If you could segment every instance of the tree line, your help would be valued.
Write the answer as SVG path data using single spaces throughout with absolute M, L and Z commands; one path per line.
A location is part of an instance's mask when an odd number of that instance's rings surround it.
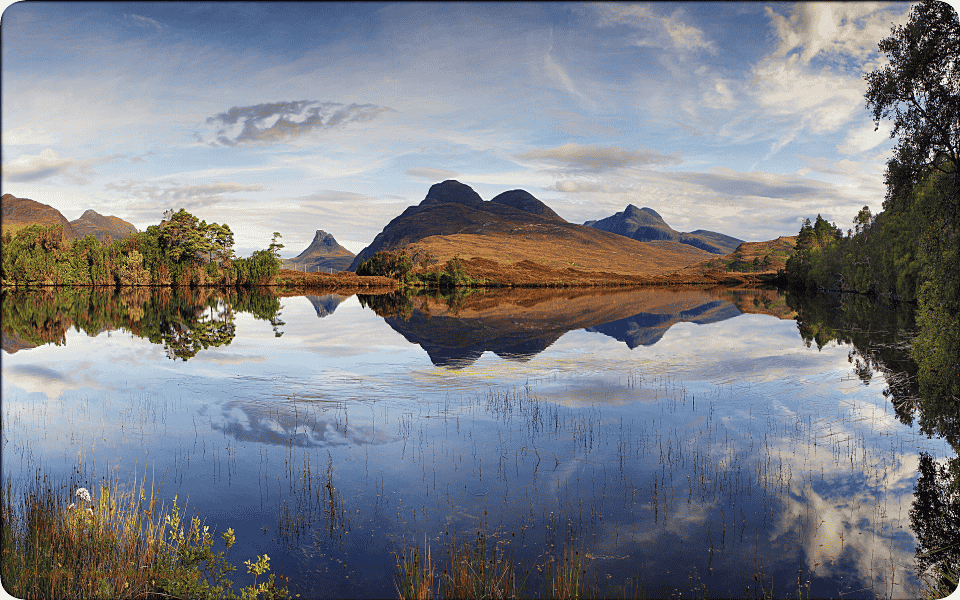
M 888 160 L 885 179 L 887 189 L 882 212 L 875 216 L 865 207 L 854 220 L 855 229 L 843 234 L 839 228 L 818 216 L 815 222 L 805 221 L 798 235 L 795 252 L 786 264 L 786 277 L 792 288 L 846 291 L 874 294 L 917 304 L 918 335 L 912 342 L 912 353 L 920 368 L 918 375 L 922 396 L 936 402 L 960 403 L 960 201 L 960 21 L 951 6 L 934 0 L 926 0 L 912 8 L 908 24 L 895 27 L 891 36 L 881 41 L 878 48 L 890 59 L 887 65 L 867 75 L 866 103 L 879 127 L 881 119 L 891 119 L 897 143 L 893 157 Z
M 233 234 L 228 225 L 204 222 L 182 208 L 177 212 L 167 210 L 160 224 L 149 226 L 146 231 L 135 233 L 123 239 L 100 241 L 92 235 L 65 241 L 61 225 L 45 226 L 34 224 L 17 231 L 15 235 L 6 232 L 0 241 L 0 278 L 4 286 L 243 286 L 266 284 L 280 269 L 278 233 L 274 233 L 273 239 L 268 249 L 256 251 L 248 258 L 235 257 Z
M 882 212 L 873 216 L 865 206 L 846 234 L 820 216 L 812 223 L 807 218 L 799 232 L 794 254 L 787 262 L 785 275 L 791 287 L 807 290 L 830 290 L 877 295 L 915 304 L 917 335 L 910 342 L 910 353 L 917 370 L 909 375 L 910 389 L 900 390 L 891 383 L 890 390 L 899 416 L 917 413 L 921 424 L 944 434 L 956 451 L 960 446 L 956 433 L 960 426 L 960 232 L 960 20 L 951 6 L 935 0 L 925 0 L 912 8 L 908 24 L 893 28 L 891 36 L 881 41 L 878 48 L 887 55 L 889 64 L 867 75 L 866 104 L 878 126 L 882 119 L 892 119 L 896 147 L 885 173 L 886 192 Z M 960 580 L 956 552 L 960 545 L 960 455 L 941 465 L 927 457 L 921 463 L 921 479 L 917 487 L 937 492 L 920 494 L 911 518 L 935 514 L 950 515 L 917 532 L 924 550 L 919 568 L 933 575 L 938 589 L 950 593 Z

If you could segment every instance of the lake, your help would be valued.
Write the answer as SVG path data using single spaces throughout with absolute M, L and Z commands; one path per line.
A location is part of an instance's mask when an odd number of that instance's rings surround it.
M 234 581 L 250 584 L 241 561 L 269 553 L 273 573 L 286 575 L 291 593 L 306 597 L 395 597 L 395 554 L 412 545 L 431 546 L 435 558 L 452 535 L 473 539 L 480 530 L 528 569 L 571 547 L 587 556 L 587 581 L 603 590 L 626 585 L 643 595 L 916 597 L 917 535 L 910 520 L 921 452 L 940 460 L 955 455 L 948 444 L 898 415 L 891 390 L 898 380 L 889 365 L 906 352 L 895 308 L 869 309 L 877 325 L 847 324 L 849 337 L 871 330 L 887 364 L 866 360 L 866 350 L 798 315 L 794 300 L 775 290 L 644 289 L 487 290 L 447 297 L 324 295 L 286 297 L 148 290 L 5 293 L 3 300 L 3 484 L 20 491 L 42 475 L 94 489 L 102 476 L 131 482 L 144 475 L 218 531 L 236 529 Z

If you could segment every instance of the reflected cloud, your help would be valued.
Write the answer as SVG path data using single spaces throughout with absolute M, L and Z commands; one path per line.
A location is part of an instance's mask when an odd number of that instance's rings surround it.
M 97 382 L 88 376 L 82 381 L 77 381 L 72 377 L 49 368 L 36 365 L 17 365 L 4 369 L 3 376 L 4 380 L 29 393 L 39 392 L 45 394 L 49 400 L 61 397 L 64 391 L 75 390 L 85 387 L 100 388 Z
M 213 423 L 211 427 L 242 442 L 254 442 L 268 445 L 309 448 L 349 445 L 379 445 L 394 442 L 399 438 L 373 426 L 350 424 L 332 407 L 319 408 L 306 403 L 264 405 L 251 402 L 237 401 L 225 404 L 221 408 L 224 420 L 221 424 Z

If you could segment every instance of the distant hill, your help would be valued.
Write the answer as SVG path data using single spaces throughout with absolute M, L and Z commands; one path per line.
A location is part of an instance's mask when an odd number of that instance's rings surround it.
M 723 234 L 705 230 L 698 230 L 687 233 L 677 232 L 667 224 L 657 212 L 649 208 L 638 208 L 630 203 L 625 210 L 600 220 L 587 221 L 584 225 L 631 238 L 640 241 L 654 241 L 659 240 L 674 241 L 693 246 L 714 254 L 724 255 L 734 251 L 743 241 Z
M 0 223 L 2 223 L 2 232 L 14 234 L 22 228 L 32 224 L 39 224 L 45 226 L 56 225 L 63 225 L 63 232 L 65 240 L 72 240 L 80 236 L 73 226 L 57 209 L 30 199 L 18 198 L 10 194 L 4 194 L 0 199 Z
M 711 258 L 711 253 L 674 241 L 647 243 L 630 240 L 603 230 L 567 222 L 541 201 L 523 190 L 510 190 L 486 202 L 470 187 L 457 181 L 449 180 L 432 185 L 424 199 L 418 206 L 410 206 L 388 224 L 367 248 L 363 249 L 352 262 L 349 269 L 354 272 L 361 261 L 382 250 L 393 251 L 405 250 L 416 257 L 442 261 L 458 255 L 463 258 L 477 257 L 500 265 L 514 265 L 525 262 L 553 270 L 576 269 L 583 271 L 646 274 L 669 272 Z
M 290 259 L 283 259 L 283 267 L 291 269 L 304 270 L 313 272 L 319 269 L 325 271 L 329 269 L 336 271 L 347 270 L 356 255 L 339 244 L 331 234 L 321 230 L 317 230 L 314 238 L 310 245 L 297 257 Z
M 30 199 L 18 198 L 10 194 L 4 194 L 0 199 L 0 211 L 2 218 L 2 231 L 14 233 L 30 224 L 39 224 L 45 226 L 58 224 L 63 226 L 65 240 L 70 240 L 92 234 L 101 242 L 108 235 L 113 239 L 122 239 L 138 231 L 133 225 L 115 216 L 104 216 L 91 209 L 86 211 L 77 220 L 69 221 L 57 209 Z
M 741 244 L 732 252 L 722 257 L 717 257 L 699 266 L 701 269 L 714 270 L 725 272 L 775 273 L 780 269 L 785 268 L 786 260 L 793 254 L 796 242 L 796 236 L 782 236 L 774 240 L 759 242 L 745 242 Z
M 108 235 L 113 239 L 123 239 L 138 231 L 136 227 L 118 217 L 101 215 L 92 209 L 88 209 L 77 219 L 69 222 L 80 237 L 91 234 L 102 242 Z

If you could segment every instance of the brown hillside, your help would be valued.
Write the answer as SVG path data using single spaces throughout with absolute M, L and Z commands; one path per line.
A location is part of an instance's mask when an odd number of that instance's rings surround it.
M 688 245 L 668 241 L 640 242 L 598 230 L 592 230 L 578 225 L 534 223 L 504 232 L 487 232 L 483 234 L 459 234 L 428 237 L 400 248 L 416 258 L 429 257 L 441 263 L 455 256 L 463 258 L 477 258 L 495 263 L 490 269 L 503 269 L 524 261 L 551 270 L 571 269 L 588 273 L 608 272 L 632 275 L 655 275 L 671 272 L 702 261 L 711 254 Z
M 796 242 L 796 236 L 781 236 L 776 239 L 762 242 L 745 242 L 739 245 L 735 251 L 725 256 L 707 261 L 688 269 L 702 272 L 739 273 L 758 275 L 763 274 L 775 274 L 779 270 L 785 268 L 786 261 L 793 253 Z M 769 256 L 769 266 L 753 269 L 753 262 L 755 258 L 762 263 Z
M 87 209 L 81 217 L 70 222 L 79 236 L 93 235 L 102 242 L 108 236 L 113 239 L 123 239 L 138 231 L 136 227 L 118 217 L 101 215 L 92 209 Z
M 10 194 L 4 194 L 0 199 L 0 222 L 2 222 L 2 233 L 16 234 L 22 228 L 32 224 L 39 224 L 44 226 L 59 225 L 63 227 L 64 239 L 70 240 L 80 237 L 75 229 L 67 219 L 57 209 L 30 199 L 18 198 Z
M 419 260 L 432 258 L 434 263 L 458 255 L 462 258 L 476 258 L 493 263 L 488 269 L 495 272 L 524 261 L 549 270 L 571 269 L 594 274 L 605 272 L 642 276 L 667 273 L 702 261 L 712 256 L 708 252 L 677 242 L 641 242 L 594 228 L 566 222 L 533 196 L 519 190 L 499 195 L 494 201 L 485 202 L 468 186 L 455 181 L 447 181 L 433 186 L 419 206 L 411 206 L 389 223 L 373 242 L 354 259 L 351 269 L 355 269 L 361 261 L 382 250 L 395 251 L 405 250 Z

